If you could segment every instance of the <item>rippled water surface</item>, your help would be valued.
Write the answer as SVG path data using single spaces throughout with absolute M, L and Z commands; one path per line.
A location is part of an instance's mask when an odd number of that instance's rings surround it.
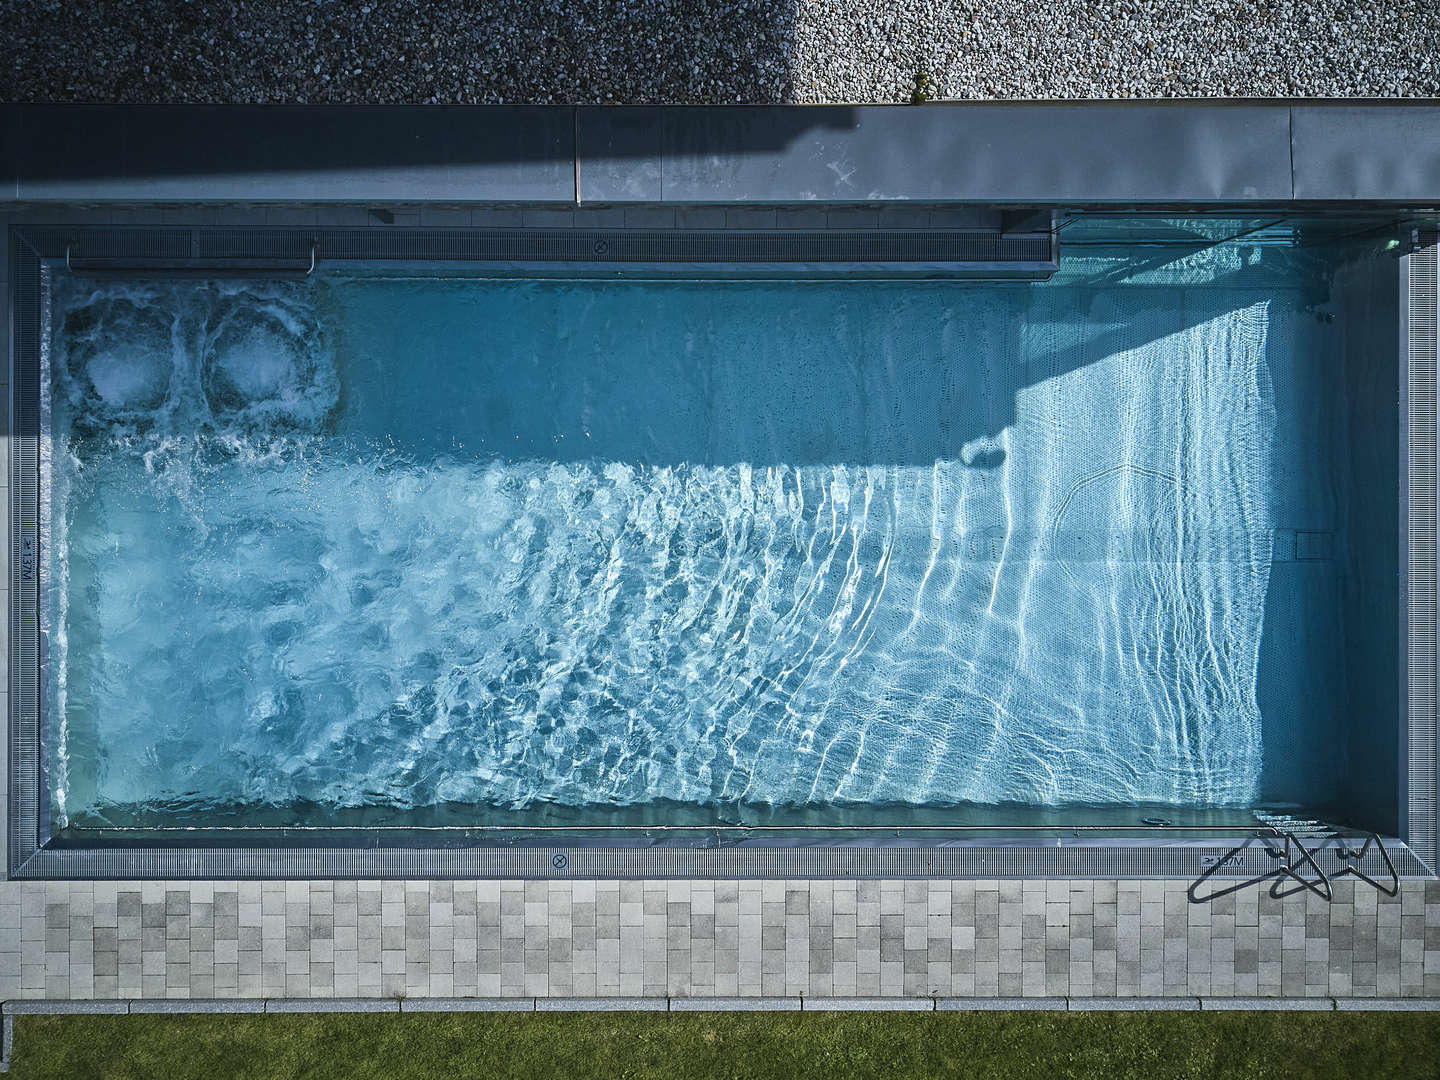
M 52 486 L 51 701 L 57 809 L 77 820 L 125 822 L 138 812 L 379 807 L 446 811 L 688 805 L 719 820 L 746 807 L 979 804 L 1244 806 L 1262 777 L 1257 663 L 1271 560 L 1272 290 L 1045 285 L 360 279 L 261 284 L 57 284 L 49 382 Z

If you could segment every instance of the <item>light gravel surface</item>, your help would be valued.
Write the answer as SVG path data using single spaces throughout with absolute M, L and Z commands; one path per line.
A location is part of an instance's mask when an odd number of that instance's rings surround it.
M 907 100 L 923 71 L 939 98 L 1238 96 L 1440 96 L 1440 0 L 1093 0 L 798 0 L 207 0 L 0 0 L 0 101 L 493 103 L 498 102 L 886 102 Z

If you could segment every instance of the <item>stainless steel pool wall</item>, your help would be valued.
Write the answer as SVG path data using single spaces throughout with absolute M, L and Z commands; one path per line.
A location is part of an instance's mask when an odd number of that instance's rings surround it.
M 1346 444 L 1340 448 L 1339 475 L 1345 478 L 1340 510 L 1344 566 L 1340 581 L 1345 679 L 1345 745 L 1316 747 L 1318 753 L 1345 756 L 1344 787 L 1333 794 L 1332 803 L 1351 825 L 1403 836 L 1404 799 L 1402 760 L 1407 753 L 1404 725 L 1395 721 L 1406 714 L 1406 670 L 1402 558 L 1423 555 L 1423 539 L 1410 546 L 1402 525 L 1417 504 L 1403 493 L 1420 494 L 1402 470 L 1402 462 L 1420 463 L 1433 453 L 1433 422 L 1428 435 L 1404 416 L 1405 386 L 1420 386 L 1428 366 L 1422 361 L 1417 370 L 1399 330 L 1400 314 L 1408 302 L 1403 283 L 1408 258 L 1374 256 L 1351 259 L 1336 271 L 1331 288 L 1331 305 L 1342 328 L 1343 389 L 1336 388 L 1336 405 L 1345 412 Z M 1424 725 L 1411 700 L 1411 731 Z M 1423 670 L 1423 658 L 1411 655 L 1408 670 Z M 1416 592 L 1412 597 L 1422 606 L 1435 602 Z M 1416 441 L 1400 446 L 1407 430 Z
M 1405 835 L 1414 852 L 1434 871 L 1440 858 L 1437 815 L 1437 251 L 1435 234 L 1417 232 L 1412 243 L 1417 250 L 1403 259 L 1400 316 L 1397 325 L 1406 356 L 1403 445 L 1398 449 L 1405 466 L 1405 526 L 1402 540 L 1405 660 L 1406 742 L 1401 768 Z

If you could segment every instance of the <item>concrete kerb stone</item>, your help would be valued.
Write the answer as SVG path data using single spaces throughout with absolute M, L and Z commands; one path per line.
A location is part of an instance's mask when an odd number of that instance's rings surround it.
M 802 1011 L 934 1011 L 936 1006 L 934 998 L 891 998 L 875 997 L 853 998 L 831 997 L 802 998 Z
M 396 999 L 377 999 L 271 999 L 265 1001 L 265 1012 L 272 1013 L 399 1013 L 401 1003 Z
M 1238 997 L 1234 998 L 1200 998 L 1201 1011 L 1335 1011 L 1336 1003 L 1334 999 L 1327 997 L 1305 998 L 1283 998 Z
M 12 1016 L 20 1015 L 58 1015 L 328 1013 L 671 1011 L 675 1012 L 728 1011 L 1127 1011 L 1392 1011 L 1415 1012 L 1440 1011 L 1440 998 L 1289 998 L 1241 997 L 1221 998 L 1178 996 L 1097 998 L 1031 997 L 990 998 L 766 997 L 662 998 L 658 997 L 534 998 L 177 999 L 89 1000 L 23 999 L 0 1003 L 8 1049 L 13 1036 Z
M 1364 998 L 1344 998 L 1335 1000 L 1337 1011 L 1348 1012 L 1384 1011 L 1410 1012 L 1431 1011 L 1440 1010 L 1440 1001 L 1429 999 Z
M 11 1000 L 4 1003 L 3 1010 L 6 1015 L 103 1015 L 125 1014 L 129 1012 L 130 1000 L 73 1000 L 35 999 L 31 1000 Z
M 673 998 L 669 1000 L 670 1011 L 679 1012 L 722 1011 L 797 1011 L 802 1009 L 802 999 L 798 997 L 732 997 L 692 998 Z
M 132 1000 L 129 1004 L 129 1013 L 134 1014 L 264 1014 L 266 1002 L 262 999 L 237 999 L 162 999 Z
M 0 1072 L 8 1072 L 13 1046 L 13 1017 L 7 1013 L 0 1017 Z
M 1144 1011 L 1199 1011 L 1201 1007 L 1199 997 L 1117 997 L 1113 998 L 1068 998 L 1068 1011 L 1086 1012 L 1093 1011 L 1137 1012 Z
M 407 998 L 400 1002 L 400 1011 L 404 1013 L 449 1012 L 536 1012 L 536 998 L 522 998 Z
M 612 998 L 535 998 L 536 1012 L 563 1012 L 567 1011 L 586 1012 L 617 1012 L 636 1011 L 659 1012 L 668 1011 L 668 998 L 616 997 Z
M 1065 1011 L 1067 1007 L 1067 999 L 1063 997 L 977 998 L 936 998 L 935 1007 L 937 1011 Z

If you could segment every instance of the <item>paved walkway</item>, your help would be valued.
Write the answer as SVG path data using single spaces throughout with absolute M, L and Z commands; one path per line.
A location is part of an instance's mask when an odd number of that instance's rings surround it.
M 1185 881 L 395 881 L 8 883 L 0 886 L 0 998 L 617 997 L 1314 997 L 1440 997 L 1440 882 L 1406 882 L 1394 900 L 1355 882 L 1339 882 L 1332 905 L 1304 893 L 1275 901 L 1256 887 L 1206 906 L 1187 903 Z

